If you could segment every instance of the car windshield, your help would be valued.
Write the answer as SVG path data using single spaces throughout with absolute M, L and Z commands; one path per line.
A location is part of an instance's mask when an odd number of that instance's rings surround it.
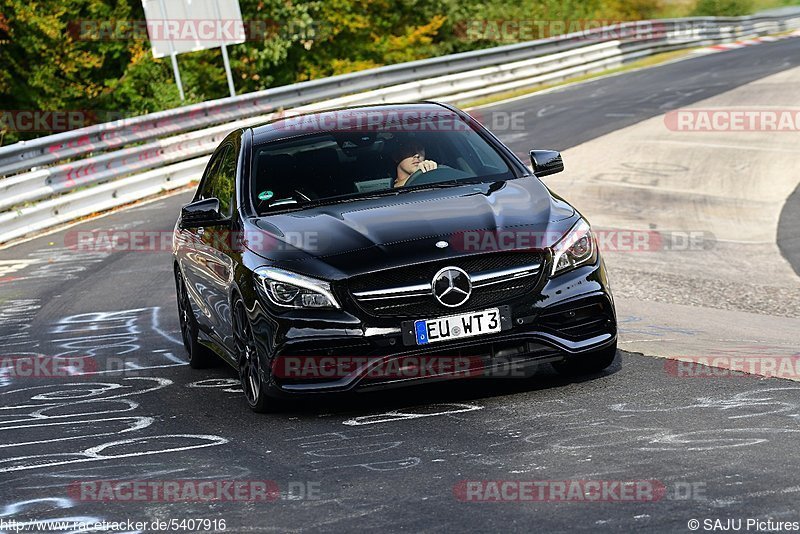
M 259 213 L 302 208 L 316 205 L 372 196 L 400 193 L 427 188 L 512 179 L 514 175 L 502 156 L 467 123 L 449 110 L 440 113 L 412 114 L 377 112 L 372 116 L 346 110 L 280 121 L 275 127 L 287 130 L 287 138 L 255 145 L 253 152 L 251 189 L 254 204 Z

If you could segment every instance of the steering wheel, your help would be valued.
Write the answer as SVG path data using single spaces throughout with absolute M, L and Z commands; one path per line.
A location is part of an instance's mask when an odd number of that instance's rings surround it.
M 441 171 L 446 169 L 442 167 L 438 167 L 429 171 L 425 172 L 418 170 L 411 174 L 404 184 L 405 186 L 414 185 L 421 185 L 442 180 L 441 179 Z
M 403 186 L 418 185 L 424 185 L 451 180 L 456 180 L 471 177 L 466 172 L 443 165 L 440 165 L 435 169 L 425 172 L 418 170 L 411 174 Z

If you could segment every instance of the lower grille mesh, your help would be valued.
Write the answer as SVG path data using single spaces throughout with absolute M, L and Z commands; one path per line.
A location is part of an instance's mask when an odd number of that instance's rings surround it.
M 537 322 L 541 328 L 552 331 L 560 336 L 568 339 L 577 340 L 585 339 L 602 334 L 609 333 L 609 325 L 612 320 L 612 314 L 606 299 L 599 299 L 579 307 L 565 307 L 554 310 L 550 310 L 540 315 Z

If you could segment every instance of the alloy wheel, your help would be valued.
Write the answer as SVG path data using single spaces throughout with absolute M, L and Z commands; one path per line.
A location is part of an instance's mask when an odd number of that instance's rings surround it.
M 243 389 L 248 402 L 251 407 L 258 405 L 261 395 L 261 384 L 262 380 L 261 365 L 254 339 L 252 328 L 243 303 L 241 301 L 236 304 L 235 313 L 235 323 L 234 327 L 236 348 L 239 364 L 239 374 Z

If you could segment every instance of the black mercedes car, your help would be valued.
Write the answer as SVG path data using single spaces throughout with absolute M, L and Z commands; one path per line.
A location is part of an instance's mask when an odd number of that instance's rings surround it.
M 565 374 L 597 373 L 613 363 L 617 341 L 616 318 L 606 271 L 588 222 L 573 207 L 548 189 L 539 178 L 564 170 L 559 152 L 532 149 L 530 168 L 471 116 L 449 105 L 426 103 L 351 108 L 280 118 L 260 126 L 236 130 L 227 136 L 211 156 L 192 203 L 183 207 L 174 232 L 174 269 L 182 334 L 192 368 L 205 367 L 219 356 L 238 371 L 249 407 L 258 412 L 273 410 L 281 400 L 332 392 L 359 391 L 437 380 L 481 376 L 526 376 L 518 371 L 547 362 Z

